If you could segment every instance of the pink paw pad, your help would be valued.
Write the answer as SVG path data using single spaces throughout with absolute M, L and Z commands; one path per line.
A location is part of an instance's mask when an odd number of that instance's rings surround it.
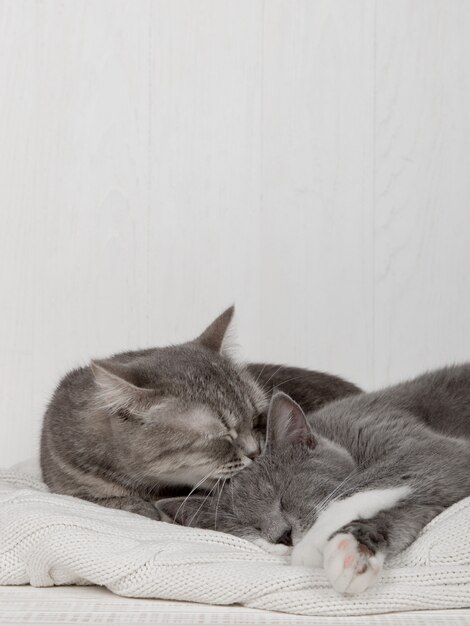
M 334 589 L 340 593 L 349 594 L 361 593 L 373 585 L 379 577 L 384 560 L 384 554 L 380 552 L 374 553 L 366 546 L 360 543 L 351 534 L 341 533 L 331 538 L 327 543 L 323 552 L 323 560 L 326 573 Z
M 348 555 L 344 560 L 344 566 L 345 568 L 349 568 L 354 564 L 355 560 L 355 556 L 351 554 L 352 555 Z

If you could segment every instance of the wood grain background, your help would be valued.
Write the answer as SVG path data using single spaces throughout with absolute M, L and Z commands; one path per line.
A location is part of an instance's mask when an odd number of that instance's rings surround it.
M 236 302 L 239 352 L 245 358 L 286 362 L 339 373 L 370 389 L 445 363 L 470 359 L 470 3 L 464 0 L 104 0 L 0 0 L 0 394 L 0 464 L 8 464 L 35 454 L 43 409 L 59 377 L 69 368 L 122 349 L 177 342 L 195 336 L 223 307 Z

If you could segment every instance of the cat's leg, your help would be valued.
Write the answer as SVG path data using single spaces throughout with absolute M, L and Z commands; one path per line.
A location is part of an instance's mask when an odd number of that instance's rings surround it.
M 416 502 L 416 494 L 407 485 L 399 487 L 359 491 L 350 496 L 331 503 L 318 517 L 313 526 L 295 546 L 292 555 L 292 564 L 319 567 L 323 565 L 328 578 L 335 589 L 343 593 L 359 593 L 374 584 L 379 578 L 385 558 L 398 553 L 410 544 L 429 521 L 442 510 L 443 506 L 435 506 Z
M 323 560 L 323 553 L 327 543 L 330 538 L 353 520 L 371 518 L 383 510 L 390 510 L 410 495 L 410 488 L 405 485 L 398 487 L 358 491 L 350 496 L 331 502 L 319 515 L 312 527 L 307 531 L 303 537 L 294 547 L 291 560 L 294 565 L 303 565 L 313 567 L 321 567 Z
M 354 520 L 335 533 L 348 533 L 353 535 L 356 540 L 368 548 L 371 552 L 384 551 L 388 557 L 397 555 L 410 545 L 417 537 L 421 530 L 437 515 L 444 510 L 444 506 L 417 504 L 409 502 L 388 511 L 383 511 L 371 518 Z
M 359 593 L 370 587 L 379 579 L 385 558 L 398 554 L 412 543 L 426 524 L 442 511 L 444 507 L 415 504 L 407 501 L 389 510 L 382 511 L 370 518 L 353 520 L 334 532 L 323 549 L 323 562 L 326 573 L 333 587 L 338 591 L 344 593 Z
M 152 503 L 137 496 L 114 497 L 98 498 L 83 496 L 81 497 L 90 502 L 109 508 L 123 510 L 141 515 L 155 520 L 160 521 L 161 517 L 159 512 Z

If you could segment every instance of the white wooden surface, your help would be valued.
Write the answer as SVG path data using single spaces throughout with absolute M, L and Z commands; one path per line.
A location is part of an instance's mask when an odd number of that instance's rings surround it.
M 444 363 L 470 358 L 470 4 L 464 0 L 115 0 L 64 2 L 57 0 L 0 0 L 0 412 L 0 464 L 9 464 L 35 453 L 43 408 L 59 377 L 70 367 L 124 348 L 164 344 L 192 337 L 230 302 L 237 303 L 240 353 L 248 358 L 281 361 L 337 372 L 370 389 Z

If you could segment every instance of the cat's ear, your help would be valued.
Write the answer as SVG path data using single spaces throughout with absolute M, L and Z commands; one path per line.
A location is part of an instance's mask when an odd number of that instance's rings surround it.
M 199 496 L 193 495 L 193 496 L 166 498 L 154 502 L 154 505 L 161 515 L 162 521 L 179 524 L 185 526 L 193 526 L 204 527 L 203 522 L 207 521 L 207 509 L 210 498 L 204 495 Z M 212 520 L 208 523 L 208 527 L 212 527 Z M 201 515 L 203 508 L 205 514 Z
M 302 444 L 312 448 L 316 445 L 316 441 L 304 414 L 299 405 L 291 398 L 283 392 L 277 392 L 272 397 L 269 408 L 267 422 L 267 436 L 266 445 L 268 448 L 287 444 Z
M 226 347 L 226 340 L 229 334 L 230 327 L 234 314 L 235 307 L 233 305 L 227 309 L 212 322 L 196 340 L 200 344 L 207 348 L 216 352 L 222 352 Z
M 151 401 L 156 399 L 156 390 L 144 388 L 138 386 L 138 380 L 134 371 L 128 366 L 111 361 L 98 361 L 94 360 L 90 364 L 98 390 L 97 397 L 101 406 L 111 411 L 125 409 L 129 411 L 136 410 L 141 410 L 143 406 L 148 406 Z

